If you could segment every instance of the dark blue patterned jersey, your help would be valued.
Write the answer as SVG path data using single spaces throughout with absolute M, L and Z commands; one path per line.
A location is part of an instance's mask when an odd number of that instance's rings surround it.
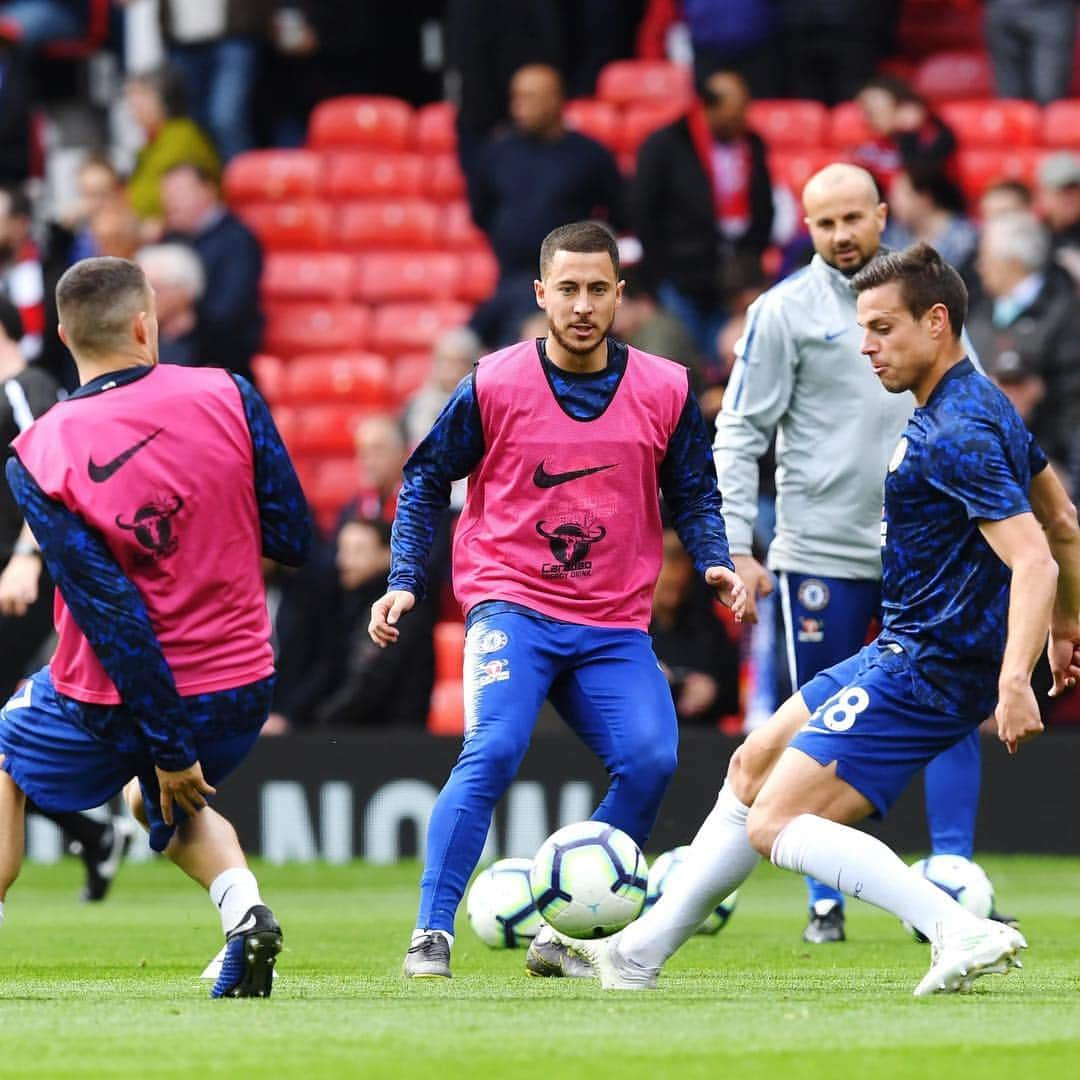
M 442 512 L 449 503 L 451 483 L 472 473 L 487 452 L 473 375 L 462 380 L 433 427 L 406 463 L 393 531 L 393 561 L 388 586 L 423 596 L 426 585 L 426 559 Z M 701 574 L 711 565 L 731 567 L 709 434 L 696 399 L 690 390 L 659 470 L 660 487 L 671 522 Z M 537 341 L 550 386 L 564 410 L 577 420 L 589 420 L 602 414 L 613 397 L 627 365 L 627 346 L 609 337 L 607 366 L 599 372 L 573 373 L 558 367 L 546 357 L 542 338 Z
M 996 703 L 998 674 L 1005 646 L 1011 574 L 981 534 L 978 523 L 1000 521 L 1030 511 L 1030 478 L 1048 464 L 1007 397 L 965 359 L 947 371 L 924 406 L 916 409 L 897 446 L 886 477 L 882 534 L 883 587 L 883 628 L 879 639 L 900 645 L 913 661 L 917 697 L 946 711 L 981 717 L 989 715 Z

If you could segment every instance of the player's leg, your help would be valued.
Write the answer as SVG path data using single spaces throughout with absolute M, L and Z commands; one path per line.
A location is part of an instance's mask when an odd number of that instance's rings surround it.
M 461 753 L 433 808 L 428 827 L 417 922 L 402 972 L 409 977 L 449 977 L 455 914 L 483 849 L 495 807 L 519 768 L 550 682 L 562 659 L 561 624 L 514 613 L 500 612 L 479 618 L 467 629 L 463 676 L 466 733 Z
M 20 869 L 23 855 L 25 827 L 25 797 L 12 778 L 3 769 L 4 755 L 0 753 L 0 925 L 3 921 L 4 904 L 8 890 L 17 877 Z
M 211 991 L 211 997 L 269 997 L 276 960 L 282 945 L 282 931 L 271 909 L 264 903 L 232 824 L 210 807 L 190 817 L 174 804 L 174 826 L 167 825 L 162 817 L 156 772 L 144 767 L 136 781 L 125 786 L 125 796 L 135 818 L 149 830 L 151 848 L 163 854 L 207 890 L 218 911 L 226 941 L 221 971 Z M 213 738 L 196 737 L 196 751 L 206 780 L 216 788 L 244 760 L 256 740 L 268 710 L 271 680 L 263 680 L 250 686 L 185 699 L 194 728 L 215 731 Z M 235 733 L 217 735 L 218 725 L 225 713 Z
M 880 585 L 875 580 L 850 580 L 783 572 L 779 575 L 778 588 L 782 612 L 789 672 L 793 688 L 801 687 L 812 677 L 858 652 L 865 643 L 869 626 L 880 606 Z M 802 939 L 813 944 L 845 941 L 844 895 L 828 884 L 807 876 L 809 917 Z
M 675 878 L 654 906 L 617 935 L 599 942 L 563 943 L 588 960 L 606 988 L 642 989 L 654 986 L 662 964 L 693 935 L 709 913 L 750 875 L 760 858 L 748 840 L 746 825 L 749 808 L 790 740 L 811 715 L 799 692 L 785 702 L 768 722 L 751 733 L 731 758 L 725 781 L 712 811 L 701 825 Z
M 953 854 L 971 860 L 974 850 L 974 837 L 981 782 L 981 744 L 979 730 L 975 729 L 966 737 L 936 756 L 926 767 L 924 774 L 925 804 L 933 854 Z

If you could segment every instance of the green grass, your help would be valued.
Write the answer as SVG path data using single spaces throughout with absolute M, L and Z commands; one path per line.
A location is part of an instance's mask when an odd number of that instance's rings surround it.
M 1021 973 L 980 980 L 974 994 L 917 1000 L 910 993 L 928 964 L 928 948 L 911 943 L 894 920 L 863 905 L 851 904 L 847 945 L 810 948 L 799 943 L 804 900 L 801 881 L 763 865 L 742 890 L 732 923 L 715 938 L 696 937 L 671 962 L 656 993 L 613 995 L 581 981 L 527 979 L 521 953 L 488 951 L 460 920 L 452 983 L 406 983 L 397 975 L 415 907 L 417 867 L 259 867 L 263 890 L 287 929 L 273 1000 L 212 1002 L 196 976 L 219 945 L 216 914 L 200 891 L 165 863 L 126 866 L 108 902 L 90 907 L 75 903 L 81 867 L 69 858 L 57 867 L 27 866 L 10 896 L 0 938 L 0 1076 L 371 1077 L 501 1080 L 505 1077 L 602 1080 L 608 1077 L 846 1078 L 851 1077 L 1061 1078 L 1080 1074 L 1080 859 L 985 858 L 1003 907 L 1021 915 L 1031 946 Z

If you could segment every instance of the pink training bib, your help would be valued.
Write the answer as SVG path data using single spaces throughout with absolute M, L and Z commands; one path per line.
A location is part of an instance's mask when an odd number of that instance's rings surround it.
M 646 629 L 650 619 L 652 595 L 663 555 L 658 473 L 689 392 L 686 368 L 629 347 L 626 370 L 606 411 L 592 421 L 575 420 L 562 409 L 547 379 L 536 342 L 530 340 L 492 354 L 478 364 L 475 386 L 487 452 L 469 479 L 466 504 L 455 532 L 453 559 L 454 590 L 465 612 L 483 600 L 511 601 L 556 618 L 585 625 Z
M 159 366 L 143 377 L 100 393 L 59 403 L 14 441 L 14 450 L 44 492 L 74 512 L 99 533 L 124 573 L 138 589 L 180 694 L 190 695 L 235 687 L 266 677 L 273 671 L 270 629 L 261 572 L 261 532 L 254 483 L 253 449 L 239 390 L 228 373 L 220 369 Z M 54 615 L 60 642 L 49 666 L 58 691 L 78 701 L 103 704 L 119 703 L 120 697 L 57 590 Z

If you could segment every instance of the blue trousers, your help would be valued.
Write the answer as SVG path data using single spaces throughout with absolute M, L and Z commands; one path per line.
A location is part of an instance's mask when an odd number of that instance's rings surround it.
M 660 803 L 677 763 L 678 726 L 670 691 L 646 632 L 590 627 L 548 620 L 497 607 L 472 621 L 466 635 L 464 670 L 466 733 L 461 753 L 435 804 L 429 821 L 417 927 L 453 932 L 455 914 L 484 846 L 495 806 L 515 776 L 529 744 L 540 707 L 547 696 L 568 725 L 602 761 L 610 777 L 610 787 L 592 817 L 618 827 L 643 846 L 653 826 Z
M 871 622 L 880 610 L 880 585 L 877 581 L 836 579 L 781 572 L 779 586 L 792 686 L 801 686 L 818 673 L 861 651 Z M 977 730 L 934 758 L 924 770 L 925 801 L 932 853 L 972 857 L 981 779 L 981 745 Z M 844 904 L 843 893 L 808 877 L 809 903 L 828 899 Z

